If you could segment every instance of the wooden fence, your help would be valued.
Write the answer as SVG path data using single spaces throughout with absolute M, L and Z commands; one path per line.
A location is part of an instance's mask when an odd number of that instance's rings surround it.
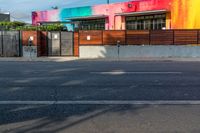
M 200 30 L 187 30 L 183 29 L 185 30 L 137 30 L 129 30 L 105 31 L 107 30 L 101 31 L 97 30 L 93 31 L 94 30 L 88 31 L 79 31 L 79 45 L 116 45 L 119 40 L 121 45 L 180 45 L 195 44 L 199 44 L 200 42 Z
M 110 30 L 112 31 L 104 30 L 98 30 L 82 31 L 71 33 L 73 32 L 56 32 L 58 36 L 53 37 L 54 32 L 38 31 L 9 31 L 11 32 L 1 31 L 0 34 L 0 56 L 10 57 L 11 56 L 21 56 L 22 46 L 27 46 L 29 41 L 30 37 L 33 38 L 32 45 L 37 46 L 38 52 L 38 56 L 53 56 L 50 51 L 52 47 L 53 51 L 58 50 L 58 56 L 79 56 L 79 46 L 92 45 L 92 46 L 111 45 L 116 45 L 118 41 L 122 45 L 179 45 L 196 44 L 200 44 L 200 30 L 188 30 L 182 29 L 184 30 L 136 30 L 138 31 L 132 30 Z M 59 45 L 59 48 L 55 47 Z

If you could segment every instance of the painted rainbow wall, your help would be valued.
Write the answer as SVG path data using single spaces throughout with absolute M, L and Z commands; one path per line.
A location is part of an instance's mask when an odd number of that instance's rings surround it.
M 96 15 L 104 15 L 108 16 L 108 18 L 105 25 L 107 30 L 114 30 L 125 29 L 125 20 L 123 16 L 116 16 L 116 13 L 120 13 L 139 12 L 143 11 L 160 10 L 168 10 L 169 12 L 167 15 L 167 28 L 178 29 L 195 29 L 200 28 L 200 10 L 199 6 L 200 4 L 200 0 L 138 0 L 136 1 L 132 1 L 126 2 L 101 5 L 90 6 L 73 8 L 67 8 L 55 10 L 43 11 L 36 11 L 32 13 L 32 21 L 33 25 L 37 25 L 38 22 L 49 22 L 64 21 L 68 21 L 67 18 L 80 17 Z M 132 4 L 134 6 L 130 7 L 129 8 L 128 4 Z M 68 27 L 69 29 L 73 29 L 72 28 L 69 24 Z

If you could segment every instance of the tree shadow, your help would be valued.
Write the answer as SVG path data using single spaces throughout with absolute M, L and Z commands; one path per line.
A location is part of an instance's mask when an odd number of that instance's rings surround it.
M 104 87 L 100 86 L 101 91 L 95 94 L 95 89 L 92 85 L 88 90 L 87 87 L 91 80 L 92 79 L 98 80 L 92 76 L 88 77 L 89 72 L 95 69 L 90 65 L 97 65 L 97 62 L 88 63 L 87 61 L 72 61 L 70 62 L 59 63 L 51 62 L 7 62 L 1 63 L 0 82 L 1 85 L 0 88 L 1 101 L 40 101 L 77 100 L 92 100 L 89 98 L 101 97 L 104 92 L 106 92 Z M 12 133 L 35 132 L 44 132 L 53 133 L 65 130 L 69 128 L 85 122 L 102 115 L 112 112 L 118 112 L 123 114 L 126 111 L 135 111 L 142 107 L 137 107 L 125 105 L 118 106 L 116 105 L 58 105 L 54 104 L 46 105 L 10 105 L 0 105 L 0 132 L 5 133 Z M 64 89 L 68 91 L 65 91 L 66 95 L 62 95 Z M 84 85 L 86 88 L 82 89 Z M 80 86 L 80 88 L 76 87 Z
M 3 133 L 15 133 L 36 132 L 43 132 L 54 133 L 62 131 L 67 131 L 68 128 L 75 127 L 91 120 L 100 116 L 102 116 L 108 113 L 118 113 L 118 115 L 122 115 L 128 111 L 135 113 L 140 109 L 145 107 L 146 106 L 142 106 L 120 105 L 122 106 L 116 105 L 52 105 L 46 106 L 42 105 L 38 105 L 34 107 L 27 107 L 27 105 L 6 105 L 2 107 L 0 111 L 1 115 L 0 123 L 1 127 L 6 126 L 8 126 L 8 129 L 5 128 L 4 127 L 2 131 L 0 127 L 0 130 Z

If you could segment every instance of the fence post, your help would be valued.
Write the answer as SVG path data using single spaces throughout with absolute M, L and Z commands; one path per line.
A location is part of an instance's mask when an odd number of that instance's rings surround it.
M 102 34 L 102 45 L 104 45 L 103 38 L 103 30 L 101 30 Z
M 61 39 L 62 39 L 61 34 L 62 34 L 60 29 L 59 34 L 59 38 L 60 50 L 60 56 L 62 56 L 62 52 L 61 54 L 62 50 L 62 47 L 61 42 L 62 44 Z
M 1 38 L 0 36 L 1 41 L 0 39 L 1 43 L 0 42 L 1 45 L 1 55 L 0 56 L 3 56 L 3 38 L 2 31 L 1 29 L 0 34 Z
M 118 53 L 117 52 L 118 57 L 118 61 L 119 61 L 120 53 L 120 41 L 118 39 L 117 43 Z
M 173 45 L 175 45 L 175 30 L 173 30 Z
M 197 44 L 199 44 L 199 36 L 200 38 L 199 33 L 200 31 L 198 29 L 197 31 Z
M 127 45 L 127 30 L 124 30 L 125 34 L 125 45 Z
M 1 38 L 2 44 L 2 55 L 4 58 L 4 38 L 3 40 L 4 36 L 3 34 L 4 32 L 5 31 L 1 31 L 1 35 L 2 39 Z
M 22 39 L 22 35 L 21 31 L 18 31 L 19 36 L 18 40 L 19 38 L 19 56 L 22 57 L 23 55 L 21 54 L 23 54 L 22 50 L 23 52 Z
M 149 30 L 149 45 L 151 45 L 151 30 Z

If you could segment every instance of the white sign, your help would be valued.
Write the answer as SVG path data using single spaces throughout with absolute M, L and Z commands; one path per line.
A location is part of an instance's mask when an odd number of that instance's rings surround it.
M 34 39 L 34 37 L 32 36 L 30 36 L 29 41 L 33 41 Z
M 58 35 L 56 33 L 54 36 L 54 39 L 58 39 Z
M 91 36 L 88 35 L 87 38 L 88 41 L 91 40 Z

